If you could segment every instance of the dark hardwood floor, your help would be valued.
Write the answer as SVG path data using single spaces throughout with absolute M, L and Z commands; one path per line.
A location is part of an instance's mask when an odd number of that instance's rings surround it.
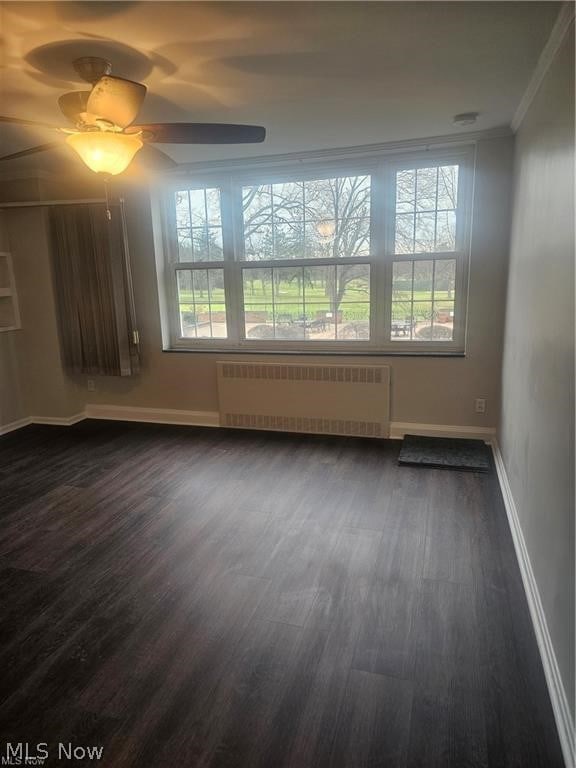
M 66 764 L 124 767 L 289 768 L 557 768 L 562 761 L 539 657 L 495 473 L 487 475 L 397 466 L 398 442 L 87 421 L 70 428 L 32 426 L 0 438 L 0 540 L 1 654 L 0 755 L 7 742 L 50 743 L 49 765 L 57 765 L 57 743 L 104 747 L 101 761 L 78 760 Z

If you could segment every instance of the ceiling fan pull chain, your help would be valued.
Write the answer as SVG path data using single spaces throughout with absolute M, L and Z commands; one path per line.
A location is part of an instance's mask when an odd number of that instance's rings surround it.
M 108 221 L 112 221 L 112 216 L 110 208 L 109 191 L 109 181 L 108 177 L 104 177 L 105 203 L 106 201 L 106 216 Z

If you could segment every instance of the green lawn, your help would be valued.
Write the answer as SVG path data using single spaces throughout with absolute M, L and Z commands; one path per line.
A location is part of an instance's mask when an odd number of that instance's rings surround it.
M 307 316 L 314 317 L 319 313 L 331 310 L 330 302 L 326 295 L 326 287 L 320 283 L 305 285 L 303 298 L 301 288 L 296 281 L 282 283 L 272 299 L 272 286 L 269 281 L 255 280 L 251 283 L 245 280 L 244 289 L 245 311 L 267 312 L 271 319 L 274 306 L 277 313 L 297 317 L 304 314 L 304 298 Z M 369 319 L 369 298 L 364 281 L 351 281 L 347 286 L 340 307 L 344 319 L 349 321 Z M 225 312 L 224 288 L 212 288 L 210 307 L 207 291 L 197 291 L 194 298 L 191 291 L 180 291 L 180 311 L 199 314 L 206 313 L 211 308 L 213 312 Z M 394 320 L 404 320 L 411 315 L 411 291 L 394 290 L 392 316 Z M 429 319 L 432 305 L 430 291 L 418 290 L 414 292 L 414 317 L 416 321 Z M 446 314 L 453 310 L 453 294 L 447 290 L 441 291 L 436 290 L 434 297 L 434 311 Z

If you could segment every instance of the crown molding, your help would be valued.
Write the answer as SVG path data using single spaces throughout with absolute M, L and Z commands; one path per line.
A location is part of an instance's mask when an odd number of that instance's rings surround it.
M 197 172 L 209 173 L 213 171 L 224 171 L 256 168 L 254 167 L 300 163 L 308 163 L 399 154 L 405 151 L 424 151 L 435 149 L 470 146 L 479 141 L 513 136 L 510 126 L 502 126 L 483 130 L 463 132 L 438 136 L 335 148 L 310 150 L 297 152 L 261 155 L 249 157 L 186 163 L 179 164 L 174 170 L 156 174 L 160 178 L 168 179 Z M 60 177 L 57 173 L 39 169 L 28 168 L 6 171 L 0 170 L 0 183 L 21 180 L 52 181 Z
M 511 123 L 511 128 L 514 133 L 518 130 L 544 79 L 570 27 L 575 15 L 575 2 L 564 2 L 548 39 L 541 53 L 529 83 L 519 103 Z
M 465 132 L 440 136 L 336 148 L 312 150 L 280 154 L 273 154 L 250 157 L 179 164 L 178 168 L 163 174 L 166 179 L 182 174 L 188 174 L 201 171 L 205 172 L 248 168 L 252 169 L 261 165 L 280 165 L 284 164 L 314 162 L 352 158 L 365 158 L 379 155 L 398 154 L 404 151 L 412 151 L 447 148 L 472 145 L 481 140 L 508 137 L 513 134 L 509 126 L 504 126 L 485 130 Z

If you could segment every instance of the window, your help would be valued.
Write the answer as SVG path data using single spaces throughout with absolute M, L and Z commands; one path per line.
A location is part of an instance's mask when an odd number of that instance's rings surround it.
M 303 259 L 368 256 L 370 252 L 370 204 L 371 176 L 363 175 L 243 187 L 242 193 L 243 209 L 244 259 L 258 261 L 272 259 Z
M 178 270 L 177 276 L 178 284 L 178 296 L 180 323 L 180 330 L 182 338 L 227 338 L 226 308 L 225 304 L 224 277 L 222 269 L 197 269 L 195 270 Z
M 318 341 L 369 339 L 370 305 L 370 265 L 338 265 L 255 268 L 243 269 L 244 323 L 245 338 L 250 339 L 274 339 Z
M 242 186 L 243 261 L 258 263 L 242 266 L 244 333 L 246 339 L 276 339 L 324 342 L 370 338 L 370 265 L 357 263 L 361 258 L 370 256 L 370 206 L 371 180 L 369 175 L 360 175 Z M 262 262 L 298 262 L 288 266 L 261 266 Z M 315 265 L 321 259 L 323 265 Z
M 455 268 L 456 264 L 455 260 L 439 260 L 397 261 L 393 263 L 391 340 L 396 341 L 453 341 Z
M 397 171 L 396 176 L 395 241 L 395 254 L 427 253 L 449 251 L 455 251 L 458 172 L 458 165 L 448 165 Z
M 196 190 L 187 190 L 176 192 L 175 199 L 176 222 L 178 239 L 178 257 L 180 262 L 223 261 L 221 202 L 219 188 L 208 188 Z
M 375 159 L 359 168 L 350 166 L 339 172 L 309 172 L 263 171 L 257 176 L 243 172 L 208 177 L 208 182 L 169 188 L 165 197 L 168 305 L 171 316 L 171 347 L 283 351 L 463 351 L 466 255 L 465 248 L 470 193 L 468 152 L 437 157 L 434 162 L 420 155 L 404 161 Z
M 456 232 L 459 165 L 449 164 L 398 170 L 395 175 L 394 257 L 392 274 L 391 331 L 390 340 L 396 342 L 435 342 L 440 344 L 454 341 L 456 274 L 457 258 L 446 258 L 446 254 L 456 252 Z
M 179 190 L 174 193 L 174 219 L 176 239 L 174 255 L 178 264 L 175 275 L 175 283 L 178 314 L 178 337 L 183 340 L 216 339 L 228 339 L 228 334 L 224 281 L 224 270 L 221 266 L 207 267 L 207 262 L 222 265 L 224 259 L 223 248 L 223 231 L 220 188 L 208 187 L 199 189 Z

